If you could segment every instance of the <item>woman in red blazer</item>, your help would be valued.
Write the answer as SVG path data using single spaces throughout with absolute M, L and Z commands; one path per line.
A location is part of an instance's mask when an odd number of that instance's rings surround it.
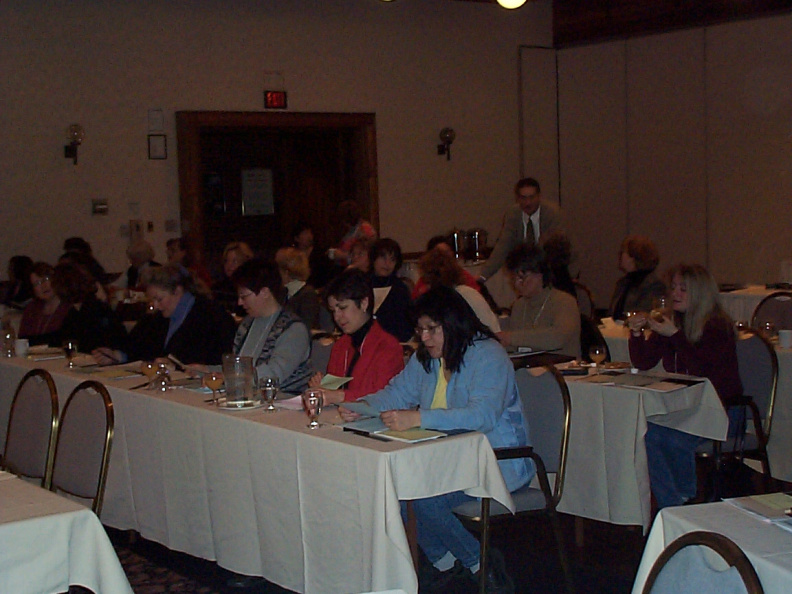
M 373 291 L 367 275 L 360 271 L 352 269 L 341 274 L 328 285 L 326 292 L 327 305 L 336 324 L 343 333 L 333 346 L 327 368 L 327 374 L 353 378 L 342 390 L 325 390 L 325 403 L 336 403 L 356 400 L 381 389 L 404 368 L 403 349 L 398 340 L 383 329 L 372 315 L 374 303 Z M 311 387 L 320 387 L 322 374 L 317 372 L 310 380 Z

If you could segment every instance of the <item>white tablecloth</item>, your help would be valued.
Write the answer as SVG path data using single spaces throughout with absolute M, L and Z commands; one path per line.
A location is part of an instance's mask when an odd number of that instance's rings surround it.
M 650 522 L 650 488 L 644 438 L 648 421 L 711 439 L 725 439 L 728 427 L 728 420 L 715 390 L 709 381 L 667 393 L 582 382 L 571 376 L 567 377 L 572 407 L 569 449 L 564 492 L 558 508 L 561 512 L 617 524 L 642 525 L 646 531 Z
M 750 323 L 754 310 L 763 298 L 776 291 L 773 289 L 768 289 L 763 285 L 750 285 L 744 289 L 728 292 L 724 292 L 720 293 L 720 301 L 725 310 L 735 322 L 741 321 Z
M 68 591 L 70 585 L 80 585 L 98 593 L 131 594 L 132 590 L 101 523 L 92 511 L 76 503 L 5 473 L 0 473 L 0 592 L 17 594 L 34 593 L 58 593 Z
M 766 594 L 786 594 L 792 590 L 792 534 L 752 516 L 728 503 L 721 503 L 665 508 L 656 517 L 646 545 L 633 588 L 633 594 L 640 594 L 651 567 L 664 548 L 677 538 L 692 531 L 705 530 L 722 534 L 733 540 L 746 554 L 754 567 Z
M 286 588 L 302 592 L 359 592 L 400 588 L 415 593 L 417 585 L 398 502 L 459 490 L 478 496 L 489 495 L 508 506 L 513 505 L 488 442 L 482 434 L 472 433 L 415 445 L 378 441 L 348 433 L 330 424 L 312 432 L 303 413 L 283 410 L 270 415 L 260 410 L 240 412 L 221 411 L 202 402 L 206 395 L 175 389 L 165 394 L 122 389 L 140 382 L 140 378 L 105 382 L 114 401 L 116 430 L 101 521 L 120 529 L 131 529 L 174 550 L 217 561 L 223 567 L 242 574 L 261 575 Z M 12 389 L 33 363 L 19 358 L 0 361 L 0 425 L 4 434 Z M 65 396 L 84 376 L 65 372 L 63 360 L 39 363 L 52 371 L 60 394 Z M 334 408 L 322 413 L 322 422 L 340 421 Z

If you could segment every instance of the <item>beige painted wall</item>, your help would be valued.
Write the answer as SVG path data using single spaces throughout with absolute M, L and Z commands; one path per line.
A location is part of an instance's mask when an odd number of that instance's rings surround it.
M 0 237 L 0 259 L 5 262 L 13 253 L 27 253 L 35 259 L 55 260 L 65 236 L 79 234 L 87 238 L 108 270 L 125 266 L 123 227 L 131 217 L 153 222 L 155 231 L 148 238 L 164 259 L 164 220 L 178 219 L 179 209 L 174 111 L 181 110 L 261 110 L 264 71 L 283 71 L 292 111 L 376 112 L 377 118 L 381 232 L 398 238 L 406 251 L 419 251 L 430 234 L 482 225 L 494 235 L 520 169 L 518 146 L 518 45 L 551 43 L 551 8 L 549 0 L 534 2 L 513 13 L 492 5 L 441 0 L 401 0 L 392 4 L 371 0 L 285 0 L 278 3 L 249 0 L 104 2 L 81 0 L 43 5 L 35 0 L 6 0 L 0 4 L 0 163 L 0 220 L 7 223 Z M 147 110 L 163 108 L 170 157 L 165 161 L 146 160 Z M 86 136 L 77 167 L 62 156 L 66 128 L 75 121 L 85 126 Z M 439 130 L 447 125 L 457 129 L 451 162 L 435 155 Z M 90 216 L 90 200 L 106 197 L 111 211 L 107 217 Z
M 777 281 L 780 261 L 792 255 L 792 14 L 775 17 L 559 51 L 560 127 L 562 197 L 573 241 L 580 254 L 582 279 L 594 289 L 599 305 L 606 305 L 618 275 L 615 252 L 626 233 L 641 233 L 653 237 L 661 251 L 661 269 L 681 260 L 706 263 L 719 281 Z

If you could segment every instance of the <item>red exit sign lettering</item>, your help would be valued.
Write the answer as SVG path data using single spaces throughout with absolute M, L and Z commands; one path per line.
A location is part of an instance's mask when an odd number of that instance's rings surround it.
M 264 91 L 264 103 L 266 109 L 287 109 L 287 95 L 286 91 Z

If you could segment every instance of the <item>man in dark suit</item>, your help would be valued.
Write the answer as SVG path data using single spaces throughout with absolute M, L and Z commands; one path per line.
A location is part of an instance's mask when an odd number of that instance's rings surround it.
M 529 177 L 519 180 L 515 187 L 515 196 L 516 204 L 505 213 L 501 230 L 490 257 L 482 269 L 479 282 L 483 283 L 502 267 L 509 253 L 516 247 L 522 243 L 530 245 L 539 244 L 554 231 L 561 228 L 561 216 L 557 205 L 542 198 L 540 186 L 537 180 Z

